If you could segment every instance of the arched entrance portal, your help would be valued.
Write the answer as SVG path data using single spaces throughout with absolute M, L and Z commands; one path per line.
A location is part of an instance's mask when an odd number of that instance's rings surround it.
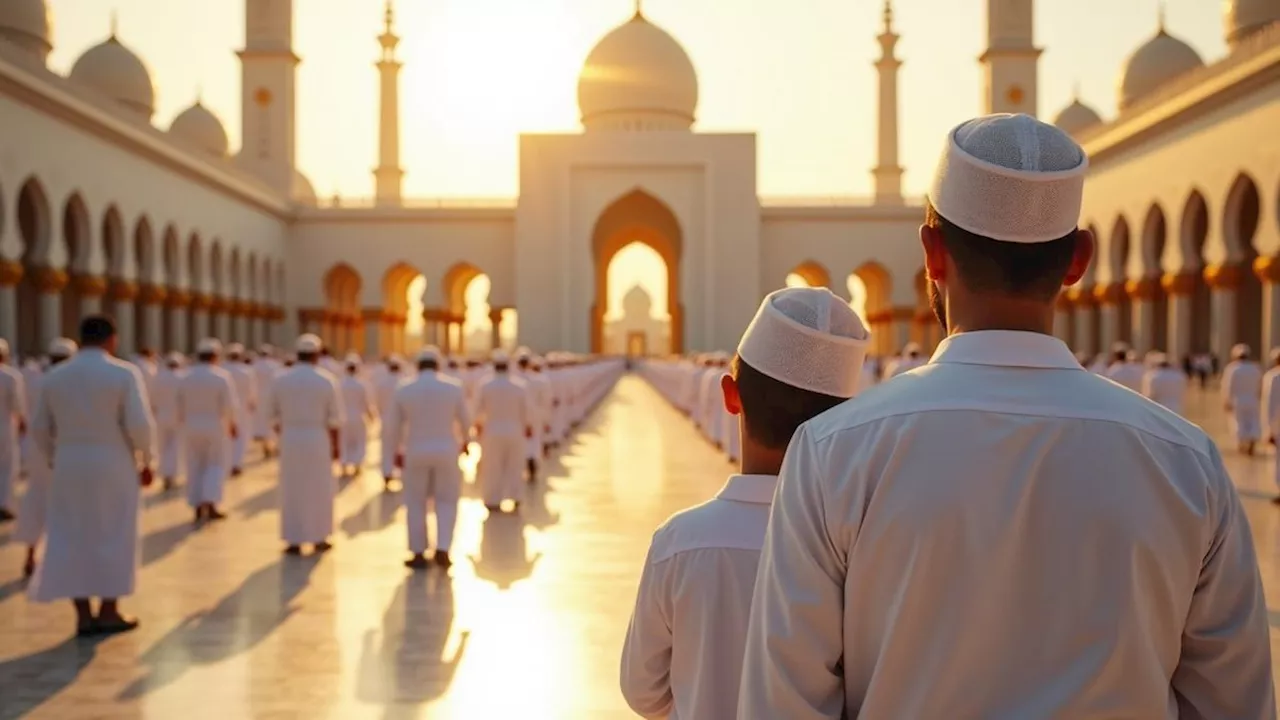
M 625 247 L 633 243 L 640 243 L 649 247 L 661 257 L 666 268 L 667 310 L 670 316 L 670 352 L 683 353 L 683 306 L 680 300 L 680 288 L 682 249 L 682 235 L 677 218 L 665 204 L 641 190 L 634 190 L 611 204 L 601 215 L 595 225 L 592 241 L 595 281 L 594 301 L 591 310 L 591 351 L 600 354 L 604 351 L 604 323 L 610 295 L 609 268 L 614 257 Z

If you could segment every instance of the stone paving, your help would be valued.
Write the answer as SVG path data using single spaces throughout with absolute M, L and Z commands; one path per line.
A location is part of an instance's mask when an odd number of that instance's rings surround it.
M 181 490 L 146 494 L 139 593 L 125 607 L 144 621 L 138 632 L 97 641 L 73 640 L 68 607 L 27 603 L 19 576 L 23 549 L 8 541 L 13 525 L 0 528 L 0 718 L 433 718 L 629 718 L 617 688 L 618 656 L 643 556 L 653 529 L 671 513 L 713 495 L 733 468 L 641 380 L 626 376 L 548 468 L 548 488 L 535 493 L 520 515 L 488 517 L 469 486 L 461 510 L 452 572 L 411 573 L 403 567 L 405 536 L 398 494 L 385 494 L 374 469 L 344 486 L 338 498 L 336 548 L 323 558 L 281 555 L 273 465 L 261 463 L 228 485 L 229 521 L 194 529 Z M 1280 509 L 1269 504 L 1274 488 L 1271 458 L 1247 458 L 1224 452 L 1240 489 L 1255 536 L 1269 600 L 1280 609 Z M 1189 411 L 1218 436 L 1226 431 L 1216 398 L 1195 393 Z M 1273 611 L 1272 651 L 1280 651 L 1280 611 Z

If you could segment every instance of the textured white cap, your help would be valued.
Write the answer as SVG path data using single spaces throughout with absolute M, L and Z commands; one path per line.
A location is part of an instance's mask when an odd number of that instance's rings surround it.
M 404 360 L 400 355 L 396 353 L 392 353 L 387 357 L 386 362 L 389 365 L 399 365 L 403 364 Z
M 222 352 L 222 344 L 215 338 L 204 338 L 197 343 L 196 354 L 211 354 L 220 355 Z
M 185 363 L 186 359 L 181 353 L 174 351 L 176 352 L 170 352 L 166 357 L 167 364 L 175 366 L 180 366 Z
M 74 355 L 78 350 L 78 346 L 76 342 L 68 338 L 63 337 L 53 340 L 48 349 L 48 356 L 55 358 L 68 358 Z
M 499 364 L 509 364 L 510 360 L 508 355 L 504 350 L 496 349 L 491 352 L 490 358 L 491 362 L 496 365 Z
M 940 216 L 966 231 L 995 240 L 1024 243 L 1040 243 L 1062 238 L 1076 229 L 1080 216 L 1084 182 L 1088 161 L 1083 149 L 1062 130 L 1027 115 L 996 114 L 972 119 L 951 130 L 927 197 Z
M 421 348 L 417 354 L 416 360 L 418 363 L 429 362 L 435 362 L 438 366 L 442 364 L 442 355 L 437 347 L 429 345 Z
M 1242 343 L 1238 343 L 1231 348 L 1230 354 L 1232 359 L 1240 359 L 1248 356 L 1251 351 L 1250 347 L 1246 344 Z
M 835 397 L 848 398 L 856 395 L 861 370 L 869 343 L 869 333 L 849 304 L 826 288 L 786 288 L 770 293 L 764 300 L 740 341 L 737 352 L 744 362 L 763 374 L 787 385 Z
M 362 363 L 362 357 L 357 353 L 353 352 L 349 352 L 345 357 L 344 363 L 348 366 L 360 366 Z
M 245 349 L 243 344 L 239 343 L 232 343 L 227 346 L 226 351 L 227 355 L 231 357 L 238 357 L 243 354 Z
M 311 333 L 307 333 L 300 336 L 297 340 L 295 346 L 295 350 L 299 353 L 312 354 L 319 353 L 323 346 L 321 339 L 317 336 Z

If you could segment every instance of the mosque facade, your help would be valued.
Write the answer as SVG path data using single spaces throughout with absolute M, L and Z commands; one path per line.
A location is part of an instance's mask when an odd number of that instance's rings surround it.
M 44 0 L 9 0 L 0 6 L 0 115 L 9 130 L 0 141 L 0 336 L 14 339 L 20 352 L 38 352 L 89 312 L 110 311 L 120 326 L 123 347 L 188 350 L 205 334 L 247 343 L 281 342 L 298 331 L 318 332 L 335 351 L 378 355 L 406 350 L 410 284 L 424 276 L 424 339 L 459 353 L 463 348 L 468 282 L 487 275 L 494 342 L 515 310 L 520 341 L 536 350 L 604 351 L 609 262 L 624 246 L 640 241 L 660 254 L 666 266 L 671 351 L 732 350 L 762 296 L 794 276 L 849 297 L 852 276 L 865 291 L 865 313 L 878 353 L 894 352 L 910 339 L 931 346 L 940 335 L 927 305 L 917 233 L 923 200 L 904 196 L 898 155 L 897 36 L 888 2 L 879 34 L 876 193 L 869 201 L 766 201 L 756 191 L 756 135 L 697 131 L 698 77 L 688 55 L 672 36 L 639 13 L 605 35 L 587 57 L 578 84 L 581 131 L 520 136 L 518 197 L 508 203 L 418 199 L 401 194 L 397 38 L 389 4 L 377 62 L 381 92 L 379 152 L 372 201 L 320 200 L 295 163 L 297 55 L 293 45 L 294 0 L 247 0 L 242 73 L 241 147 L 233 153 L 220 118 L 198 101 L 163 130 L 152 123 L 155 91 L 146 65 L 116 33 L 84 53 L 65 77 L 48 69 L 50 16 Z M 1088 149 L 1092 162 L 1083 221 L 1100 237 L 1099 260 L 1081 286 L 1063 296 L 1057 330 L 1080 350 L 1095 351 L 1121 340 L 1178 352 L 1225 348 L 1238 339 L 1271 346 L 1280 340 L 1280 264 L 1280 140 L 1280 0 L 1234 0 L 1227 16 L 1229 56 L 1209 65 L 1162 27 L 1124 68 L 1120 116 L 1106 121 L 1077 101 L 1056 119 Z M 988 0 L 987 49 L 979 60 L 985 110 L 1034 113 L 1038 105 L 1032 0 Z

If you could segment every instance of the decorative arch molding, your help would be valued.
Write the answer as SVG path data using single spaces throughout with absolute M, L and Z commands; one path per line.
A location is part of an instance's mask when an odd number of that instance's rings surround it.
M 1259 223 L 1262 205 L 1257 182 L 1248 173 L 1240 173 L 1231 184 L 1223 210 L 1223 235 L 1226 245 L 1228 262 L 1232 264 L 1250 260 L 1258 254 L 1253 244 Z
M 821 264 L 813 260 L 809 259 L 802 262 L 790 271 L 790 273 L 801 277 L 809 287 L 822 287 L 831 288 L 831 283 L 830 272 Z
M 355 313 L 358 308 L 358 302 L 362 281 L 358 273 L 349 265 L 345 263 L 339 263 L 331 268 L 324 276 L 323 284 L 327 307 L 330 311 Z
M 1168 225 L 1165 212 L 1158 202 L 1152 204 L 1145 214 L 1142 227 L 1140 260 L 1142 265 L 1140 277 L 1160 276 L 1168 247 Z
M 383 298 L 383 307 L 388 314 L 399 316 L 407 315 L 409 304 L 407 296 L 409 285 L 422 274 L 415 266 L 403 261 L 399 261 L 390 267 L 384 274 L 382 282 Z
M 1199 189 L 1193 189 L 1183 204 L 1179 224 L 1178 240 L 1181 251 L 1181 265 L 1179 272 L 1198 271 L 1207 265 L 1205 251 L 1209 233 L 1209 207 L 1204 195 Z
M 70 273 L 82 275 L 91 272 L 91 263 L 94 254 L 92 224 L 88 207 L 79 193 L 74 193 L 68 199 L 63 210 L 63 238 L 66 251 L 66 266 Z
M 867 321 L 872 322 L 872 317 L 891 311 L 892 303 L 892 282 L 890 273 L 884 266 L 875 261 L 867 261 L 852 272 L 863 282 L 867 294 L 866 305 Z
M 684 349 L 683 324 L 684 309 L 680 297 L 681 264 L 683 252 L 683 234 L 675 214 L 665 203 L 641 189 L 637 188 L 620 197 L 605 208 L 595 223 L 592 238 L 595 290 L 591 314 L 591 348 L 593 353 L 602 353 L 604 346 L 604 316 L 608 302 L 608 269 L 611 261 L 622 248 L 634 242 L 639 242 L 651 248 L 662 258 L 667 271 L 667 304 L 670 317 L 670 352 L 680 354 Z
M 139 281 L 143 283 L 154 283 L 159 280 L 154 235 L 151 223 L 148 217 L 144 215 L 139 218 L 135 226 L 133 237 L 133 252 Z
M 1131 239 L 1128 220 L 1121 214 L 1113 223 L 1107 244 L 1108 281 L 1114 284 L 1123 284 L 1128 278 L 1128 266 L 1131 253 Z
M 471 282 L 481 275 L 485 274 L 480 268 L 468 262 L 463 261 L 455 264 L 448 269 L 443 276 L 442 289 L 444 296 L 444 305 L 451 314 L 460 317 L 466 314 L 466 291 Z
M 16 197 L 16 216 L 18 220 L 18 234 L 21 241 L 21 257 L 29 272 L 32 267 L 43 267 L 48 266 L 52 248 L 52 213 L 47 193 L 39 180 L 32 175 L 22 185 Z

